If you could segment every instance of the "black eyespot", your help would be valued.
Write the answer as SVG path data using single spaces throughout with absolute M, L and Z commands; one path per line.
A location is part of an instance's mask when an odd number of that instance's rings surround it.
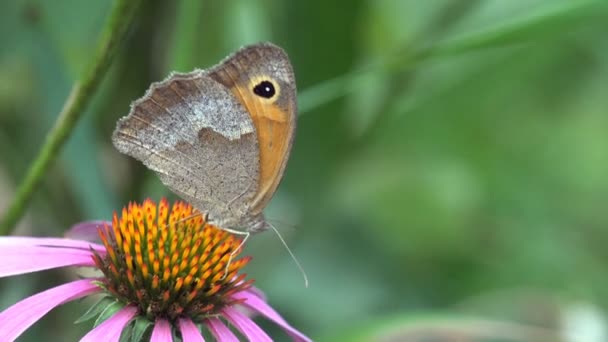
M 269 99 L 273 97 L 276 93 L 275 88 L 272 82 L 265 80 L 259 83 L 253 88 L 253 92 L 259 96 Z

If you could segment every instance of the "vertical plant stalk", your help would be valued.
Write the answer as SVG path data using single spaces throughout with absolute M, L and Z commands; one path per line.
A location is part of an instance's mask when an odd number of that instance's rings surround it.
M 15 225 L 23 215 L 31 196 L 49 167 L 56 157 L 80 118 L 90 103 L 95 93 L 108 70 L 112 59 L 127 33 L 128 29 L 140 7 L 141 0 L 116 0 L 104 29 L 95 54 L 80 78 L 74 85 L 54 125 L 48 134 L 37 156 L 31 164 L 24 179 L 18 187 L 17 192 L 0 223 L 0 235 L 6 235 L 10 233 Z

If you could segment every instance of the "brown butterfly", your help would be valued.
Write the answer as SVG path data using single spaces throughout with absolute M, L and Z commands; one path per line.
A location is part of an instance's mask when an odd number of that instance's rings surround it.
M 275 192 L 282 178 L 294 139 L 297 112 L 295 79 L 288 56 L 281 48 L 269 43 L 261 43 L 242 48 L 218 64 L 206 70 L 198 70 L 188 73 L 173 73 L 164 81 L 152 84 L 144 96 L 133 103 L 129 114 L 118 121 L 112 140 L 118 150 L 139 160 L 158 174 L 162 182 L 178 195 L 208 215 L 209 220 L 222 228 L 246 233 L 266 230 L 269 225 L 264 217 L 263 211 Z

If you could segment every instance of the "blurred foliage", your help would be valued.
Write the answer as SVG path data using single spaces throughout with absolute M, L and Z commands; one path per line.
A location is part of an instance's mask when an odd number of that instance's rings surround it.
M 275 221 L 308 272 L 312 287 L 306 290 L 292 260 L 271 232 L 256 236 L 247 248 L 255 258 L 248 270 L 274 306 L 294 325 L 317 340 L 412 340 L 425 338 L 443 341 L 601 341 L 608 340 L 605 314 L 608 309 L 608 211 L 608 5 L 604 0 L 471 0 L 401 1 L 397 0 L 223 1 L 183 0 L 175 2 L 148 1 L 95 99 L 37 193 L 17 233 L 35 235 L 58 235 L 78 220 L 106 218 L 129 201 L 171 195 L 143 165 L 117 153 L 109 142 L 116 120 L 128 112 L 130 102 L 142 95 L 150 83 L 162 79 L 172 70 L 187 71 L 210 66 L 243 44 L 269 40 L 286 48 L 297 75 L 301 113 L 295 146 L 282 185 L 266 212 Z M 4 208 L 43 141 L 71 87 L 93 53 L 112 1 L 23 0 L 0 2 L 0 208 Z M 27 333 L 22 340 L 74 340 L 90 327 L 71 324 L 90 303 L 73 303 L 54 311 Z M 47 272 L 1 280 L 1 308 L 73 275 L 64 272 Z M 261 323 L 280 339 L 285 337 L 271 324 Z

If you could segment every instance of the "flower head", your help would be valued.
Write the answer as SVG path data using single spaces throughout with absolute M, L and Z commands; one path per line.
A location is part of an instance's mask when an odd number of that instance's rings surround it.
M 241 270 L 250 261 L 249 257 L 237 259 L 242 242 L 234 236 L 210 224 L 188 204 L 177 202 L 171 208 L 165 199 L 158 204 L 146 199 L 143 204 L 130 203 L 119 216 L 114 214 L 112 222 L 89 222 L 78 225 L 72 231 L 87 235 L 94 231 L 98 233 L 102 244 L 70 239 L 4 237 L 0 238 L 0 258 L 5 262 L 0 265 L 0 277 L 66 266 L 84 266 L 95 267 L 103 273 L 102 277 L 77 280 L 45 291 L 25 299 L 0 313 L 0 336 L 12 341 L 53 308 L 69 301 L 98 293 L 104 296 L 92 312 L 106 311 L 111 306 L 116 309 L 114 314 L 83 337 L 82 341 L 117 341 L 127 328 L 134 336 L 150 336 L 150 341 L 171 341 L 174 334 L 181 335 L 182 341 L 203 341 L 199 326 L 205 326 L 218 341 L 237 341 L 235 330 L 250 340 L 270 340 L 269 336 L 250 319 L 240 308 L 245 307 L 277 323 L 295 340 L 304 341 L 310 340 L 293 328 L 267 304 Z

